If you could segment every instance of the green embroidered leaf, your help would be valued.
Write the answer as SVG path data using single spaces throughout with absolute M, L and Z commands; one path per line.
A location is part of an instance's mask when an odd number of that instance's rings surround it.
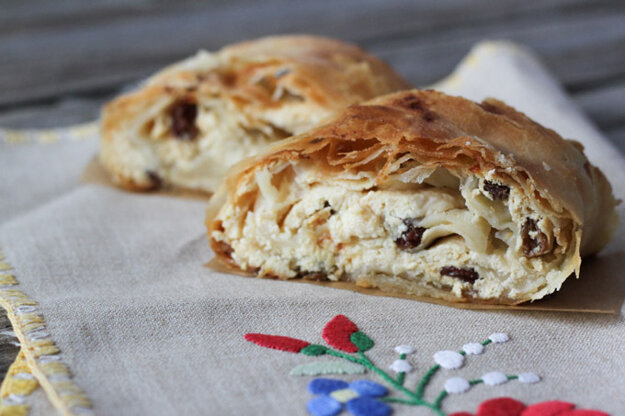
M 364 332 L 358 331 L 351 334 L 350 339 L 353 344 L 362 352 L 366 351 L 372 348 L 374 344 L 373 340 L 371 340 Z
M 324 346 L 316 344 L 310 344 L 301 350 L 300 353 L 311 356 L 317 356 L 325 354 L 327 350 L 328 349 Z
M 366 372 L 366 367 L 347 361 L 325 361 L 323 362 L 315 362 L 299 365 L 291 370 L 290 375 L 295 376 L 313 376 L 331 374 L 362 374 Z

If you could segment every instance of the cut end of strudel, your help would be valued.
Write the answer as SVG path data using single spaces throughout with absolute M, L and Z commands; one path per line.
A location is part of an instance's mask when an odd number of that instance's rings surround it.
M 260 156 L 246 160 L 233 169 L 209 207 L 207 226 L 212 248 L 221 261 L 262 277 L 318 279 L 348 282 L 385 291 L 462 302 L 512 304 L 539 299 L 559 289 L 566 279 L 579 272 L 582 256 L 597 252 L 610 240 L 617 220 L 611 187 L 603 174 L 586 159 L 581 144 L 563 138 L 499 101 L 491 99 L 478 103 L 432 91 L 415 90 L 391 94 L 350 108 L 329 123 L 285 141 Z
M 230 166 L 248 156 L 256 154 L 275 141 L 301 133 L 348 106 L 380 95 L 411 87 L 386 64 L 353 45 L 330 39 L 311 36 L 274 36 L 229 46 L 215 53 L 201 52 L 195 56 L 165 69 L 152 77 L 138 90 L 115 99 L 104 108 L 101 120 L 102 138 L 100 152 L 100 160 L 116 184 L 131 190 L 151 190 L 162 186 L 212 192 Z

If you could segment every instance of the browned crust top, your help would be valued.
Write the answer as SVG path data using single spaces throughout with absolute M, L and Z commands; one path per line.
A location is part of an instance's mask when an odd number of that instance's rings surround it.
M 305 35 L 285 35 L 268 37 L 228 46 L 213 54 L 215 61 L 205 67 L 194 67 L 174 66 L 163 70 L 148 80 L 147 85 L 137 91 L 121 96 L 107 105 L 103 113 L 102 127 L 105 134 L 144 112 L 159 98 L 169 96 L 173 99 L 187 99 L 191 100 L 218 95 L 226 97 L 240 107 L 247 106 L 259 109 L 275 108 L 284 105 L 289 100 L 276 100 L 274 96 L 279 85 L 287 92 L 296 94 L 295 99 L 304 99 L 311 105 L 311 111 L 319 107 L 332 112 L 340 110 L 351 104 L 362 101 L 390 92 L 410 88 L 410 84 L 385 63 L 355 45 L 327 38 Z
M 365 163 L 370 167 L 369 156 L 381 151 L 376 169 L 378 182 L 384 181 L 390 164 L 407 153 L 422 164 L 470 171 L 484 174 L 490 170 L 504 183 L 520 187 L 528 197 L 534 198 L 546 210 L 555 215 L 570 217 L 583 228 L 582 254 L 596 251 L 610 239 L 615 218 L 614 209 L 615 204 L 610 185 L 600 171 L 589 163 L 579 143 L 563 139 L 554 131 L 540 125 L 501 101 L 488 99 L 480 103 L 430 90 L 410 90 L 386 95 L 362 104 L 352 106 L 328 123 L 303 134 L 279 143 L 263 155 L 249 159 L 236 166 L 229 175 L 227 188 L 234 192 L 237 182 L 247 173 L 276 160 L 310 159 L 325 169 L 362 169 Z

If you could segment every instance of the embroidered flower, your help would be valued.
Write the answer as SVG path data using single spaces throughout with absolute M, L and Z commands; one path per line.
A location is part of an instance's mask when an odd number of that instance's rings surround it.
M 540 381 L 540 377 L 537 374 L 529 372 L 524 372 L 526 373 L 522 373 L 518 374 L 518 378 L 519 382 L 528 384 L 532 384 L 536 383 Z
M 412 366 L 407 360 L 403 359 L 398 359 L 393 362 L 389 368 L 395 372 L 397 373 L 404 372 L 408 372 L 412 371 L 413 367 Z
M 508 341 L 509 340 L 509 336 L 505 333 L 494 333 L 489 336 L 489 340 L 493 342 L 494 343 L 504 343 Z
M 414 352 L 414 348 L 412 346 L 408 345 L 398 345 L 400 346 L 396 346 L 394 350 L 399 354 L 411 354 Z
M 477 355 L 482 354 L 484 350 L 484 346 L 482 344 L 478 343 L 469 343 L 464 345 L 463 345 L 462 349 L 466 354 L 471 355 Z
M 609 416 L 607 413 L 595 410 L 579 409 L 575 410 L 575 404 L 559 401 L 551 401 L 543 402 L 528 406 L 517 400 L 506 397 L 502 397 L 485 401 L 479 405 L 475 416 L 502 416 L 500 415 L 511 416 L 571 416 L 575 415 L 584 416 Z M 474 416 L 471 412 L 455 412 L 448 416 Z
M 460 394 L 465 392 L 470 389 L 470 383 L 465 379 L 461 377 L 453 377 L 448 379 L 447 379 L 444 385 L 445 391 L 450 394 Z
M 366 335 L 358 330 L 356 325 L 344 315 L 337 315 L 327 323 L 322 332 L 322 336 L 329 345 L 342 351 L 352 353 L 368 351 L 373 346 L 373 341 Z
M 429 368 L 414 387 L 405 386 L 405 374 L 413 369 L 405 357 L 415 351 L 411 345 L 397 345 L 394 351 L 400 355 L 389 368 L 398 374 L 393 376 L 373 362 L 366 352 L 374 346 L 374 341 L 344 315 L 337 315 L 327 323 L 323 329 L 322 336 L 329 346 L 322 345 L 286 336 L 251 333 L 245 334 L 245 339 L 260 346 L 304 355 L 309 357 L 330 356 L 333 361 L 308 362 L 298 365 L 290 374 L 317 376 L 332 374 L 350 374 L 363 373 L 370 369 L 392 389 L 392 397 L 383 397 L 390 394 L 386 387 L 368 380 L 360 380 L 349 383 L 341 380 L 317 378 L 308 385 L 308 390 L 315 395 L 307 404 L 308 411 L 314 416 L 336 416 L 345 409 L 354 416 L 387 416 L 393 411 L 389 404 L 431 408 L 437 415 L 444 415 L 443 402 L 446 397 L 470 391 L 472 385 L 481 384 L 495 386 L 514 380 L 527 384 L 539 382 L 541 377 L 533 373 L 507 374 L 497 371 L 485 373 L 478 379 L 468 379 L 461 377 L 450 377 L 445 381 L 443 390 L 439 391 L 432 402 L 425 393 L 432 378 L 442 369 L 456 369 L 462 367 L 469 355 L 483 354 L 489 344 L 508 342 L 509 336 L 504 333 L 494 333 L 481 343 L 466 343 L 460 351 L 442 350 L 435 353 L 433 357 L 436 364 Z M 539 403 L 529 406 L 510 398 L 500 398 L 483 402 L 474 414 L 467 412 L 458 412 L 448 416 L 571 416 L 575 415 L 594 416 L 609 416 L 603 412 L 595 410 L 576 410 L 573 404 L 556 401 Z
M 464 356 L 456 351 L 446 350 L 435 352 L 433 357 L 435 362 L 442 367 L 446 369 L 456 369 L 462 367 L 464 360 Z
M 287 352 L 300 353 L 311 356 L 316 356 L 326 354 L 327 348 L 321 345 L 314 344 L 301 340 L 289 337 L 256 333 L 248 333 L 243 337 L 248 341 L 252 342 L 260 346 L 285 351 Z
M 314 416 L 334 416 L 338 414 L 345 408 L 348 412 L 354 416 L 386 416 L 391 414 L 392 408 L 387 404 L 376 399 L 387 395 L 388 391 L 386 387 L 369 380 L 357 380 L 350 383 L 340 380 L 332 379 L 318 378 L 311 381 L 308 386 L 308 390 L 317 396 L 309 401 L 307 405 L 308 412 Z
M 502 372 L 497 371 L 493 371 L 485 374 L 482 377 L 483 383 L 490 386 L 494 386 L 506 383 L 508 381 L 508 377 Z
M 289 337 L 273 335 L 269 335 L 256 333 L 245 334 L 245 339 L 258 345 L 269 348 L 290 352 L 299 353 L 301 350 L 310 345 L 309 342 Z

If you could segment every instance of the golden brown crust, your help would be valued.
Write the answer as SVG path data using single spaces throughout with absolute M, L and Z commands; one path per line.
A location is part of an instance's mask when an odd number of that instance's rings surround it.
M 353 105 L 327 124 L 277 144 L 265 154 L 245 161 L 234 168 L 227 179 L 229 189 L 234 190 L 244 173 L 280 159 L 289 160 L 308 158 L 319 164 L 322 169 L 348 169 L 358 166 L 371 155 L 383 148 L 382 168 L 378 172 L 377 182 L 382 182 L 387 176 L 386 168 L 400 156 L 409 153 L 421 164 L 469 170 L 483 173 L 493 170 L 503 183 L 515 183 L 525 190 L 526 195 L 535 195 L 545 209 L 557 215 L 570 215 L 578 223 L 584 225 L 584 237 L 581 242 L 583 256 L 599 250 L 611 237 L 616 219 L 614 211 L 615 202 L 609 183 L 601 172 L 587 160 L 579 143 L 563 139 L 554 131 L 542 126 L 498 100 L 488 99 L 478 104 L 460 97 L 455 97 L 430 90 L 410 90 L 383 96 L 359 105 Z
M 288 69 L 286 86 L 290 86 L 312 101 L 331 109 L 340 110 L 351 104 L 365 100 L 393 91 L 411 88 L 410 84 L 400 76 L 387 64 L 354 45 L 327 38 L 300 35 L 296 36 L 275 36 L 241 43 L 226 47 L 217 53 L 220 64 L 205 69 L 199 68 L 188 69 L 174 65 L 151 78 L 146 87 L 134 93 L 122 96 L 105 105 L 102 129 L 106 132 L 119 125 L 123 119 L 132 119 L 138 113 L 142 113 L 157 97 L 171 95 L 181 98 L 220 92 L 236 98 L 241 103 L 263 107 L 283 105 L 278 101 L 272 100 L 272 85 L 252 83 L 248 82 L 263 68 Z
M 152 188 L 148 180 L 126 172 L 119 162 L 119 152 L 126 152 L 115 141 L 119 135 L 133 136 L 140 134 L 141 124 L 156 107 L 165 108 L 172 103 L 182 100 L 199 101 L 216 97 L 230 101 L 237 108 L 251 114 L 280 108 L 296 102 L 305 104 L 312 121 L 330 116 L 349 105 L 390 92 L 410 88 L 410 84 L 403 79 L 385 63 L 354 45 L 321 37 L 300 35 L 269 37 L 228 46 L 213 54 L 205 53 L 167 68 L 150 78 L 143 88 L 115 99 L 104 107 L 101 121 L 102 139 L 102 160 L 104 165 L 112 174 L 113 179 L 122 186 L 139 190 Z
M 597 252 L 611 239 L 617 220 L 611 186 L 602 173 L 587 160 L 579 143 L 563 139 L 555 132 L 536 123 L 523 114 L 497 100 L 489 99 L 479 103 L 433 91 L 412 90 L 387 95 L 349 108 L 326 124 L 277 144 L 264 154 L 245 160 L 232 169 L 219 192 L 213 198 L 206 215 L 209 239 L 218 222 L 213 220 L 224 203 L 239 205 L 248 195 L 237 193 L 237 189 L 256 171 L 276 161 L 306 159 L 314 164 L 317 171 L 367 170 L 376 174 L 376 183 L 383 184 L 399 158 L 408 154 L 422 166 L 440 167 L 495 178 L 501 183 L 521 189 L 526 197 L 532 199 L 538 210 L 549 216 L 573 221 L 573 230 L 570 226 L 557 231 L 555 235 L 562 247 L 570 247 L 571 254 L 561 267 L 559 282 L 551 284 L 554 291 L 572 273 L 578 273 L 582 256 Z M 437 292 L 435 296 L 459 302 L 478 300 Z M 519 303 L 530 298 L 518 299 L 492 299 L 487 302 L 502 303 Z M 397 291 L 382 279 L 374 284 L 384 290 Z M 210 241 L 217 254 L 227 262 L 218 247 L 216 241 Z

